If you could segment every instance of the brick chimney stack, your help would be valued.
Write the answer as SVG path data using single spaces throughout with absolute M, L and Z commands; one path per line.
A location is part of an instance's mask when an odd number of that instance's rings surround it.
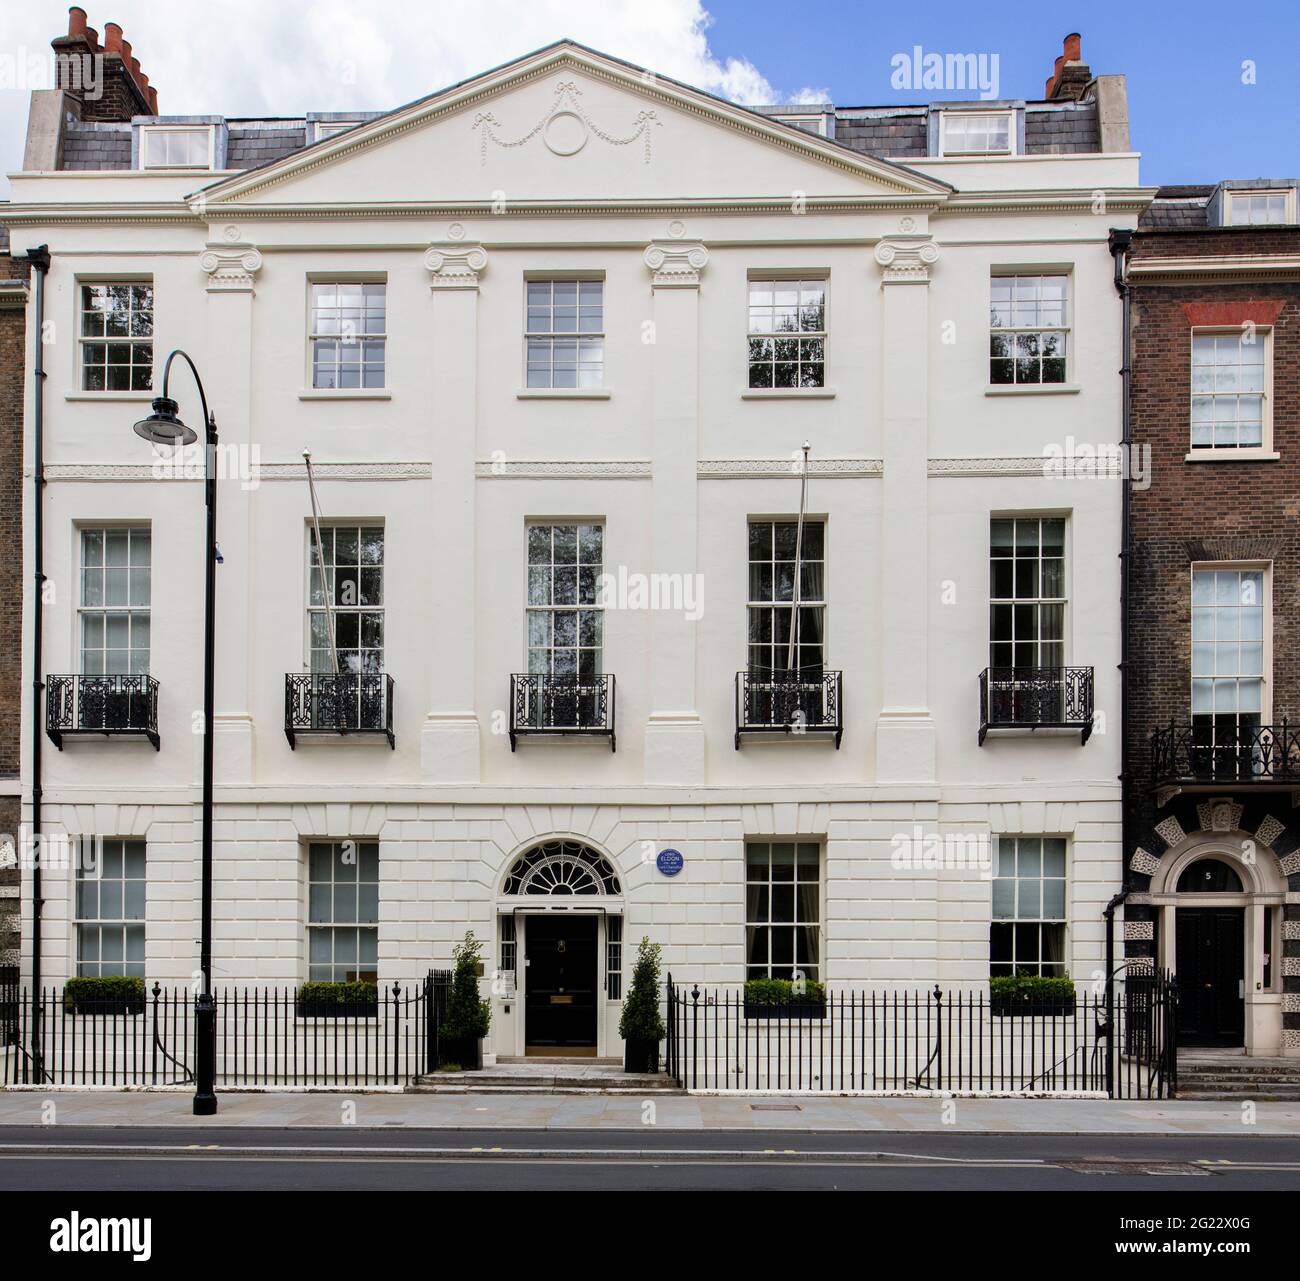
M 1081 48 L 1081 36 L 1077 33 L 1071 33 L 1064 38 L 1062 55 L 1056 58 L 1053 75 L 1046 81 L 1045 98 L 1078 100 L 1082 98 L 1092 79 L 1090 67 L 1082 61 Z
M 96 30 L 88 26 L 86 12 L 78 6 L 70 7 L 68 33 L 51 41 L 57 59 L 58 87 L 63 90 L 72 109 L 84 122 L 129 121 L 134 115 L 158 115 L 156 90 L 151 87 L 119 25 L 112 22 L 105 24 L 102 46 Z

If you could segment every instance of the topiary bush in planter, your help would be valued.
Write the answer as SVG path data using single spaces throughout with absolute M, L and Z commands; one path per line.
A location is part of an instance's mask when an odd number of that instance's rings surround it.
M 142 1014 L 147 1001 L 144 978 L 118 975 L 69 978 L 64 984 L 63 993 L 64 1011 L 75 1014 Z
M 627 997 L 624 1001 L 619 1024 L 619 1033 L 625 1043 L 625 1072 L 657 1072 L 659 1068 L 659 1044 L 666 1032 L 660 1009 L 660 964 L 661 946 L 644 936 L 639 944 Z
M 470 930 L 454 950 L 454 966 L 445 1012 L 439 1027 L 439 1057 L 443 1066 L 457 1065 L 464 1070 L 476 1070 L 482 1066 L 481 1042 L 489 1030 L 491 1013 L 490 1001 L 481 999 L 479 992 L 479 975 L 481 968 L 482 944 Z
M 744 986 L 744 1012 L 746 1017 L 757 1018 L 795 1017 L 800 1018 L 822 1018 L 825 1013 L 826 999 L 825 988 L 821 983 L 810 980 L 802 980 L 797 984 L 789 979 L 749 979 Z
M 1067 977 L 1050 977 L 1023 973 L 1014 975 L 994 976 L 990 978 L 990 1006 L 994 1016 L 1072 1016 L 1076 1007 L 1074 981 Z
M 378 1012 L 378 989 L 376 983 L 367 981 L 309 982 L 300 985 L 295 994 L 296 1015 L 303 1018 L 314 1017 L 348 1018 L 375 1017 Z

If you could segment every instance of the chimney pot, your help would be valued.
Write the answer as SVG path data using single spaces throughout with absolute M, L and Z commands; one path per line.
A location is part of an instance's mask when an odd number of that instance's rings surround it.
M 105 25 L 104 32 L 105 41 L 104 46 L 106 52 L 120 52 L 122 45 L 122 29 L 120 25 L 114 22 L 110 22 Z
M 68 36 L 86 35 L 87 27 L 87 15 L 84 9 L 74 6 L 69 8 L 69 15 Z
M 1067 61 L 1081 61 L 1081 38 L 1079 33 L 1071 33 L 1065 37 L 1063 45 L 1064 56 Z

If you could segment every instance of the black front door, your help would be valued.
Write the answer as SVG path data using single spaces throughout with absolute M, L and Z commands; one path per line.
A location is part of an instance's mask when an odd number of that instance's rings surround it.
M 526 923 L 526 1046 L 571 1049 L 595 1047 L 597 1028 L 597 918 L 592 915 L 572 915 L 566 914 L 529 916 Z
M 1179 1001 L 1178 1023 L 1180 1044 L 1242 1046 L 1244 1039 L 1244 908 L 1185 908 L 1179 905 L 1176 914 L 1176 973 Z

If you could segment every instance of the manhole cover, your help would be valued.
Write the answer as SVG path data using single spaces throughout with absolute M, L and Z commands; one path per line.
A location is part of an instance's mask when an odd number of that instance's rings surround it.
M 801 1105 L 792 1103 L 750 1103 L 750 1110 L 757 1112 L 798 1112 L 802 1111 Z

